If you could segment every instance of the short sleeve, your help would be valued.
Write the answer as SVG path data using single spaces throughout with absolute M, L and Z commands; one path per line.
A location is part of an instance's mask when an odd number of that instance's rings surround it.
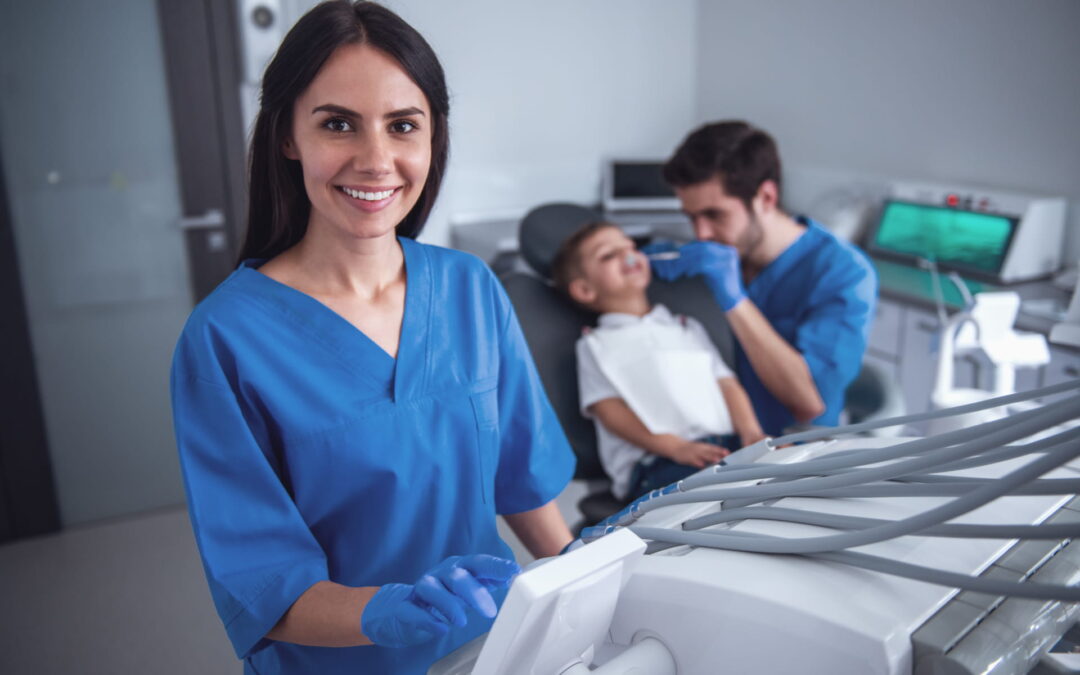
M 580 409 L 583 416 L 589 419 L 593 417 L 587 408 L 600 401 L 611 398 L 622 398 L 617 390 L 600 368 L 590 343 L 590 339 L 588 335 L 580 337 L 575 346 L 576 354 Z
M 504 326 L 499 340 L 498 411 L 500 435 L 499 459 L 495 488 L 496 511 L 501 514 L 518 513 L 538 508 L 558 496 L 572 478 L 576 464 L 576 458 L 546 394 L 517 318 L 500 284 L 498 294 L 504 313 Z
M 733 377 L 734 375 L 731 369 L 721 356 L 718 349 L 711 339 L 701 323 L 692 317 L 686 317 L 686 325 L 688 332 L 694 341 L 703 349 L 707 350 L 712 355 L 713 373 L 715 379 L 719 379 Z
M 265 425 L 245 408 L 230 386 L 195 374 L 206 369 L 213 356 L 200 356 L 183 336 L 174 359 L 171 382 L 174 424 L 190 516 L 213 600 L 237 655 L 243 659 L 269 642 L 263 637 L 306 589 L 329 576 L 325 554 L 300 516 L 278 474 Z
M 830 414 L 839 412 L 845 390 L 858 374 L 867 345 L 870 324 L 876 304 L 878 287 L 876 274 L 868 262 L 856 254 L 844 251 L 851 256 L 849 264 L 832 264 L 822 273 L 821 281 L 810 297 L 810 310 L 797 328 L 793 346 L 803 354 L 822 398 L 830 408 Z

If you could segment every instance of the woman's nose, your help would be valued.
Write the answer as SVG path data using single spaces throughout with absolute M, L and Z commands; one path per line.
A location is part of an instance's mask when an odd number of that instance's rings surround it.
M 388 174 L 392 171 L 393 161 L 392 153 L 389 144 L 389 139 L 383 137 L 379 134 L 367 134 L 357 142 L 353 162 L 355 170 L 360 173 L 377 176 Z

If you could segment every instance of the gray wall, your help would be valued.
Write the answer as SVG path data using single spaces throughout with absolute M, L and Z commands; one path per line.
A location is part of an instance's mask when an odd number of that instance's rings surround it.
M 521 212 L 544 201 L 561 200 L 596 202 L 599 196 L 600 167 L 605 156 L 664 157 L 694 120 L 695 59 L 694 28 L 698 7 L 689 1 L 659 3 L 654 0 L 555 0 L 539 3 L 492 0 L 391 0 L 387 2 L 428 39 L 444 65 L 452 97 L 451 161 L 443 193 L 424 234 L 425 242 L 448 243 L 450 217 Z
M 1063 195 L 1071 199 L 1068 250 L 1074 262 L 1080 255 L 1080 2 L 1073 0 L 965 0 L 897 2 L 866 2 L 862 0 L 766 1 L 738 0 L 699 0 L 697 121 L 742 116 L 775 134 L 790 172 L 790 192 L 810 196 L 806 183 L 851 178 L 905 178 Z

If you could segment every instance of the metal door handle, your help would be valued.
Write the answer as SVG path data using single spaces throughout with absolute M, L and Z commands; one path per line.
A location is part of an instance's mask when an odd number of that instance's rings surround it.
M 180 228 L 185 230 L 223 227 L 225 223 L 224 215 L 220 209 L 213 208 L 208 210 L 201 216 L 183 217 L 178 220 L 178 224 Z

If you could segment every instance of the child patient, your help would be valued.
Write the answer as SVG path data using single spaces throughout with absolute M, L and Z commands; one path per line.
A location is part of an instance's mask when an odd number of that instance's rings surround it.
M 662 305 L 651 306 L 645 292 L 651 280 L 649 261 L 623 232 L 611 222 L 597 222 L 583 226 L 563 243 L 553 261 L 552 272 L 556 286 L 579 304 L 600 314 L 597 328 L 587 331 L 576 343 L 581 410 L 585 416 L 596 419 L 599 457 L 612 482 L 612 494 L 621 499 L 630 499 L 683 478 L 731 453 L 729 448 L 743 447 L 765 437 L 745 392 L 722 359 L 701 324 L 692 318 L 673 315 Z

